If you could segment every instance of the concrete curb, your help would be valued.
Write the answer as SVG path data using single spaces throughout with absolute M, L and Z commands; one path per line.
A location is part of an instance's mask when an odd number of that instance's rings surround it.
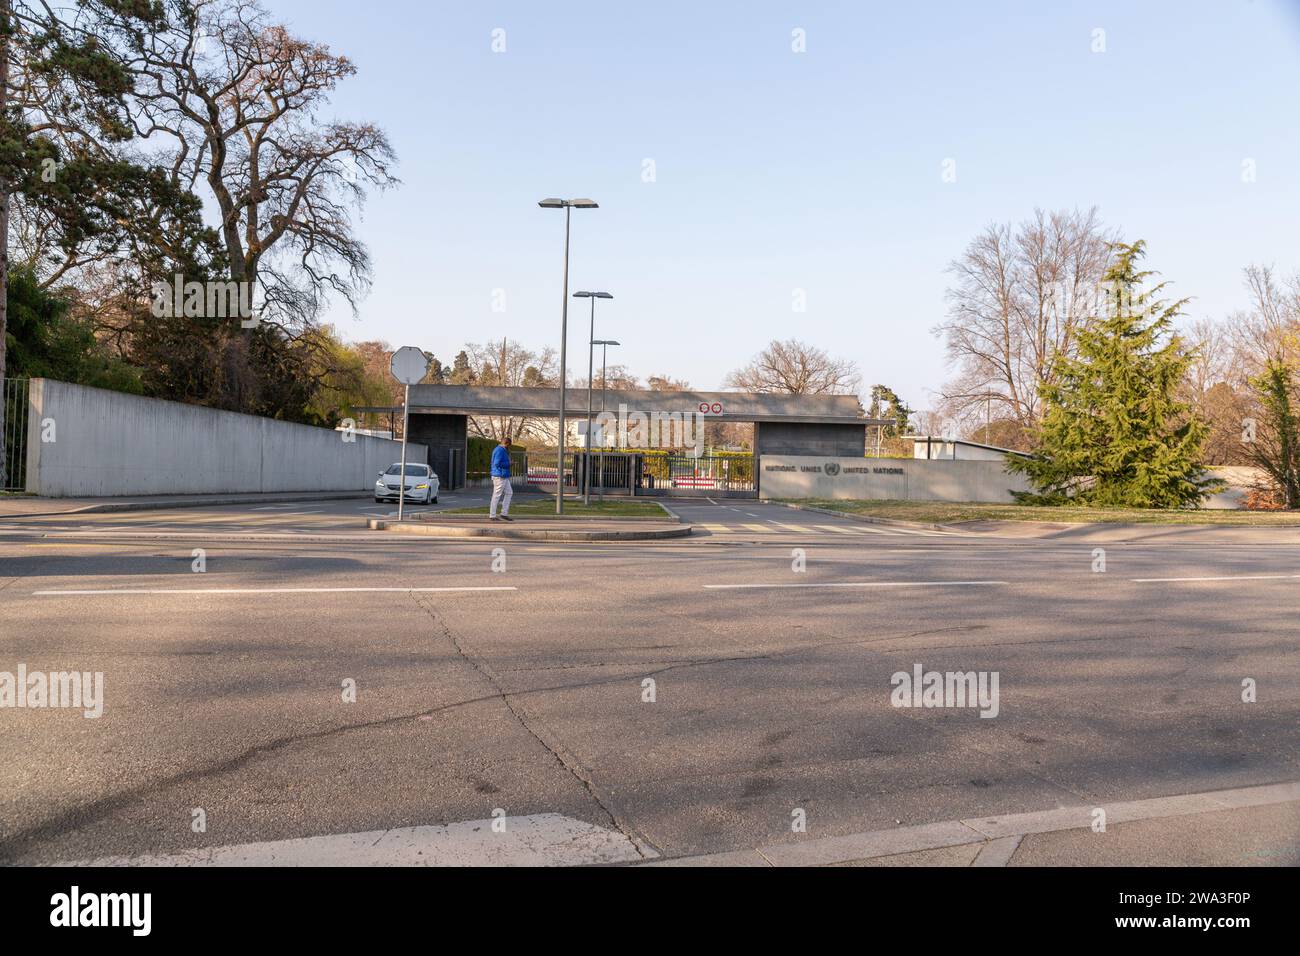
M 825 866 L 977 843 L 989 854 L 979 865 L 1007 865 L 1023 835 L 1089 828 L 1094 823 L 1094 809 L 1104 809 L 1108 825 L 1121 823 L 1300 801 L 1300 780 L 1274 784 L 1119 802 L 1099 802 L 1093 805 L 948 821 L 815 839 L 800 842 L 762 846 L 755 849 L 673 858 L 641 864 L 647 866 Z
M 190 498 L 166 501 L 140 501 L 106 502 L 63 510 L 42 512 L 26 512 L 7 514 L 0 510 L 0 521 L 33 517 L 51 517 L 100 513 L 180 509 L 245 504 L 273 504 L 277 503 L 359 499 L 371 497 L 369 492 L 299 492 L 267 495 L 242 495 L 216 496 L 200 500 Z
M 674 511 L 666 505 L 661 502 L 656 502 L 663 510 L 669 514 L 672 518 L 680 523 L 686 523 L 677 512 Z
M 551 515 L 514 515 L 516 520 L 569 521 L 602 521 L 663 522 L 669 519 L 664 515 L 634 515 L 593 518 L 578 516 L 549 514 Z M 412 520 L 426 521 L 430 520 L 460 522 L 464 521 L 485 520 L 487 514 L 449 514 L 439 511 L 430 511 L 413 516 Z M 673 514 L 674 519 L 680 520 Z
M 935 523 L 913 522 L 896 519 L 892 519 L 787 502 L 768 498 L 769 503 L 780 505 L 795 510 L 812 512 L 859 521 L 865 523 L 876 524 L 921 530 L 930 530 L 953 533 L 963 533 L 961 529 L 952 526 Z
M 420 535 L 446 539 L 457 538 L 475 538 L 509 540 L 535 540 L 563 542 L 652 540 L 685 537 L 691 534 L 692 526 L 688 524 L 664 528 L 624 528 L 581 530 L 567 529 L 528 529 L 488 526 L 472 526 L 436 525 L 423 521 L 417 524 L 376 519 L 370 519 L 367 526 L 373 530 Z

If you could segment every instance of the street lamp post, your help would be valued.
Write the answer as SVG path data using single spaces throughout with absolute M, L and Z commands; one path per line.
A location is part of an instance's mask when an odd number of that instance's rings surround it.
M 557 462 L 556 514 L 563 514 L 564 455 L 566 434 L 565 404 L 566 396 L 566 376 L 567 314 L 569 259 L 570 213 L 571 208 L 598 208 L 598 204 L 590 199 L 570 199 L 547 198 L 538 203 L 541 208 L 564 208 L 566 215 L 563 289 L 562 308 L 562 327 L 559 378 L 559 428 Z
M 585 447 L 583 474 L 583 505 L 589 504 L 591 437 L 592 415 L 594 340 L 594 313 L 596 298 L 613 299 L 609 292 L 593 292 L 581 291 L 573 294 L 575 298 L 589 298 L 591 302 L 591 313 L 589 339 L 589 357 L 588 394 Z
M 601 409 L 603 414 L 606 410 L 606 369 L 607 347 L 611 345 L 618 346 L 620 342 L 613 340 L 593 340 L 591 345 L 602 344 L 602 402 Z M 600 498 L 603 502 L 604 479 L 603 462 L 604 449 L 606 445 L 602 432 L 602 443 L 600 455 L 600 463 L 598 472 L 601 476 L 602 480 Z

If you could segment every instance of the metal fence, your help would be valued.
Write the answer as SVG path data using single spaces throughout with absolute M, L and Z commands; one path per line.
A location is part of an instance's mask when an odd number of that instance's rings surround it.
M 527 484 L 543 491 L 555 492 L 557 467 L 555 450 L 530 451 L 522 464 L 522 470 Z M 563 459 L 563 481 L 565 489 L 576 489 L 577 483 L 576 453 L 566 452 Z M 512 483 L 519 484 L 515 479 L 520 474 L 521 465 L 512 455 Z
M 723 492 L 756 492 L 754 458 L 750 455 L 705 456 L 697 457 L 682 455 L 655 455 L 647 454 L 642 457 L 641 474 L 637 492 L 670 492 L 676 494 Z
M 3 394 L 3 404 L 0 410 L 0 435 L 3 439 L 3 472 L 0 476 L 0 491 L 26 491 L 26 455 L 28 435 L 28 379 L 4 378 L 0 381 L 0 390 Z

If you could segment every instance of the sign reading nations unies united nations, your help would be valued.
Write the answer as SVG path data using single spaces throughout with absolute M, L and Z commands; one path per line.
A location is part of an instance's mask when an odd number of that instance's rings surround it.
M 823 465 L 814 465 L 770 464 L 764 466 L 764 471 L 771 472 L 796 472 L 824 474 L 828 477 L 836 477 L 842 474 L 846 475 L 869 474 L 881 474 L 904 475 L 905 471 L 902 467 L 894 466 L 843 466 L 835 462 L 827 462 Z

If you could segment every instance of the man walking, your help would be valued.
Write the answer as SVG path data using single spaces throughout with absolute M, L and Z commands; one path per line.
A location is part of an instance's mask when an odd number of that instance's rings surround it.
M 508 436 L 503 438 L 492 454 L 490 470 L 493 488 L 489 509 L 489 518 L 494 521 L 499 520 L 512 521 L 508 514 L 512 495 L 511 476 L 511 461 L 509 451 L 512 439 Z M 501 509 L 500 520 L 497 514 L 499 502 Z

